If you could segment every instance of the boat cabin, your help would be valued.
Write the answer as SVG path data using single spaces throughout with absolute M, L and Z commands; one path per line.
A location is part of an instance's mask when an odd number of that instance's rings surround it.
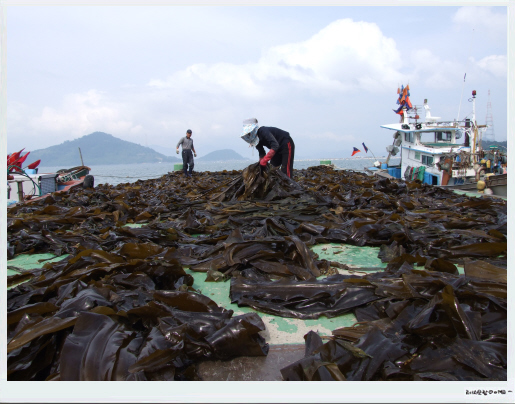
M 423 106 L 412 105 L 409 99 L 409 86 L 398 89 L 399 98 L 396 103 L 400 106 L 393 111 L 400 115 L 400 122 L 380 126 L 393 131 L 393 143 L 387 147 L 388 156 L 385 163 L 381 164 L 381 170 L 388 170 L 388 174 L 396 178 L 403 178 L 407 180 L 418 180 L 433 185 L 459 185 L 478 181 L 480 159 L 488 155 L 494 164 L 499 166 L 503 163 L 502 156 L 494 152 L 486 153 L 481 149 L 482 134 L 486 129 L 487 125 L 478 125 L 475 119 L 475 103 L 476 91 L 472 91 L 472 118 L 466 118 L 460 121 L 446 121 L 431 115 L 429 106 L 426 99 Z M 389 165 L 390 157 L 395 156 L 400 152 L 400 164 L 396 166 Z M 420 118 L 417 111 L 425 110 L 425 119 Z
M 395 124 L 384 125 L 380 127 L 394 131 L 394 144 L 388 150 L 391 155 L 395 155 L 400 151 L 401 162 L 399 166 L 400 170 L 389 170 L 390 175 L 411 180 L 418 179 L 423 182 L 433 185 L 441 185 L 446 183 L 450 177 L 458 178 L 458 172 L 451 176 L 452 166 L 460 161 L 459 152 L 470 153 L 470 143 L 468 134 L 462 139 L 464 131 L 456 122 L 436 122 L 431 119 L 425 122 L 416 121 L 411 123 L 406 116 L 402 121 Z M 467 171 L 466 176 L 471 175 Z

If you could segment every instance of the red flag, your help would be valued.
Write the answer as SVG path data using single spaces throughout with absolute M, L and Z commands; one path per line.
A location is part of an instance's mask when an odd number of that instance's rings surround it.
M 18 160 L 21 154 L 24 149 L 23 149 L 18 152 L 14 153 L 13 153 L 9 156 L 7 160 L 7 164 L 8 166 L 13 164 L 16 160 Z
M 22 163 L 24 163 L 26 159 L 30 153 L 30 151 L 25 154 L 25 155 L 18 159 L 15 163 L 17 166 L 21 167 Z
M 354 147 L 353 146 L 353 151 L 351 155 L 352 156 L 353 156 L 357 153 L 361 151 L 360 150 Z
M 28 165 L 26 168 L 30 169 L 34 169 L 40 164 L 41 160 L 38 160 Z

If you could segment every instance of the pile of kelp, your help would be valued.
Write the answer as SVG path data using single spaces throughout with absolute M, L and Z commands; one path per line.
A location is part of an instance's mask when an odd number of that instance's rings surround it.
M 243 171 L 194 173 L 192 180 L 174 172 L 157 179 L 113 186 L 107 184 L 52 195 L 8 210 L 8 257 L 20 254 L 50 253 L 67 258 L 8 278 L 9 285 L 28 280 L 8 291 L 8 380 L 198 380 L 199 361 L 268 354 L 268 345 L 259 333 L 266 328 L 257 313 L 235 316 L 195 289 L 192 277 L 183 268 L 206 273 L 206 281 L 231 281 L 231 301 L 268 314 L 306 319 L 355 313 L 357 326 L 335 330 L 326 344 L 314 332 L 306 335 L 306 358 L 281 370 L 285 380 L 506 380 L 507 291 L 506 280 L 507 202 L 492 198 L 472 198 L 420 183 L 375 178 L 356 172 L 320 167 L 294 171 L 294 182 L 279 171 L 252 165 Z M 318 243 L 334 243 L 381 247 L 379 257 L 388 264 L 386 270 L 362 276 L 338 274 L 338 268 L 348 268 L 345 264 L 321 259 L 308 248 Z M 458 274 L 457 265 L 463 265 L 466 274 Z

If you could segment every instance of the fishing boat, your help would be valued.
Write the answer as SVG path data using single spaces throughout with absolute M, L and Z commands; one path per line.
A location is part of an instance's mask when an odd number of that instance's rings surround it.
M 393 111 L 400 115 L 400 122 L 380 126 L 393 132 L 393 143 L 387 147 L 388 157 L 384 163 L 376 162 L 375 167 L 365 168 L 369 172 L 379 175 L 410 180 L 419 180 L 424 183 L 454 189 L 469 190 L 506 196 L 506 188 L 507 178 L 505 170 L 507 159 L 506 153 L 497 147 L 484 150 L 481 146 L 482 136 L 488 125 L 477 125 L 475 111 L 476 90 L 472 91 L 472 116 L 461 121 L 444 121 L 439 117 L 433 116 L 426 98 L 422 106 L 412 105 L 409 96 L 409 85 L 399 89 L 398 109 Z M 400 153 L 400 164 L 389 165 L 390 158 Z M 419 114 L 423 109 L 425 116 L 422 120 Z
M 61 169 L 54 173 L 38 173 L 39 160 L 30 164 L 26 167 L 22 169 L 22 164 L 26 159 L 30 152 L 22 156 L 21 151 L 7 156 L 7 184 L 8 206 L 18 203 L 42 198 L 51 193 L 58 192 L 65 192 L 75 187 L 81 186 L 86 188 L 90 188 L 94 187 L 94 177 L 88 173 L 92 170 L 88 167 L 83 165 L 67 169 Z

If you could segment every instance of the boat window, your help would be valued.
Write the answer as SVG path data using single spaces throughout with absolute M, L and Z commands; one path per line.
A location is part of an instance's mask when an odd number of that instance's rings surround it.
M 433 156 L 422 155 L 422 164 L 427 165 L 429 166 L 433 164 Z
M 412 132 L 405 132 L 404 136 L 404 140 L 408 142 L 414 143 L 414 133 Z
M 433 132 L 420 132 L 420 142 L 423 143 L 433 143 L 435 140 L 435 133 Z
M 417 160 L 420 160 L 420 152 L 415 152 L 415 157 L 413 157 Z
M 436 135 L 436 141 L 445 142 L 450 142 L 451 140 L 451 132 L 440 132 L 440 131 L 435 133 Z
M 424 144 L 433 144 L 437 147 L 437 143 L 452 143 L 452 131 L 437 131 L 435 132 L 420 132 L 420 142 Z

